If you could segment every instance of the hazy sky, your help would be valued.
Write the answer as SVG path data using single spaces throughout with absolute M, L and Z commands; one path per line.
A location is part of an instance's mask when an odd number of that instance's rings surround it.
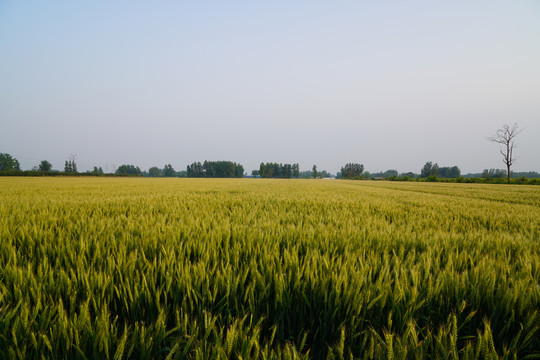
M 71 154 L 77 154 L 78 170 L 87 170 L 96 165 L 112 171 L 113 165 L 134 164 L 144 169 L 171 163 L 177 171 L 196 160 L 229 160 L 241 163 L 249 173 L 263 162 L 299 163 L 302 171 L 316 165 L 333 173 L 347 162 L 360 162 L 371 172 L 389 169 L 418 172 L 427 160 L 443 166 L 459 166 L 463 173 L 504 167 L 496 145 L 485 140 L 503 124 L 516 122 L 526 129 L 518 136 L 514 171 L 540 170 L 540 1 L 470 1 L 231 1 L 30 1 L 0 0 L 0 152 L 12 153 L 26 170 L 47 159 L 59 170 Z

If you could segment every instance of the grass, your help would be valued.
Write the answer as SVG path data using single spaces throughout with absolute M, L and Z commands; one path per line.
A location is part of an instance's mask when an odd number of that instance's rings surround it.
M 540 189 L 533 186 L 342 181 L 233 179 L 0 178 L 0 358 L 147 358 L 221 358 L 264 359 L 268 358 L 465 359 L 518 359 L 540 356 Z

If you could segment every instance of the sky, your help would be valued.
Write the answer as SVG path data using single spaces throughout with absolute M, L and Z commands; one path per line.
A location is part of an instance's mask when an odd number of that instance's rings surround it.
M 443 166 L 459 166 L 462 173 L 479 172 L 487 168 L 504 168 L 498 145 L 486 140 L 503 125 L 516 123 L 524 129 L 517 139 L 515 171 L 540 171 L 540 0 L 374 1 L 114 1 L 28 1 L 0 0 L 0 153 L 8 153 L 18 159 L 23 169 L 29 169 L 48 159 L 55 169 L 63 170 L 64 162 L 75 153 L 79 171 L 99 166 L 108 172 L 123 164 L 134 164 L 144 170 L 170 163 L 178 171 L 195 161 L 228 160 L 243 164 L 248 174 L 262 162 L 299 163 L 302 171 L 314 166 L 335 173 L 348 162 L 362 163 L 370 173 L 390 169 L 418 172 L 428 160 Z

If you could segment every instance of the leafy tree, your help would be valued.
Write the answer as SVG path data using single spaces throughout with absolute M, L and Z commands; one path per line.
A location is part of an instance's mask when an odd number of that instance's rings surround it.
M 388 170 L 384 172 L 383 175 L 384 178 L 395 177 L 399 176 L 398 175 L 398 171 L 396 170 Z
M 204 170 L 202 164 L 199 162 L 195 162 L 192 164 L 187 166 L 187 176 L 190 177 L 204 177 Z
M 488 138 L 489 141 L 503 145 L 503 148 L 499 150 L 503 157 L 503 161 L 507 167 L 507 180 L 509 184 L 510 182 L 511 173 L 510 169 L 516 158 L 513 156 L 513 152 L 515 145 L 515 139 L 517 136 L 523 129 L 519 129 L 519 128 L 516 122 L 512 127 L 505 125 L 496 132 L 496 134 Z
M 235 177 L 240 178 L 244 176 L 244 167 L 242 165 L 234 163 L 235 167 L 234 174 Z
M 187 177 L 197 177 L 220 178 L 243 177 L 244 169 L 242 165 L 229 161 L 204 161 L 204 163 L 196 162 L 192 164 L 187 166 Z
M 168 177 L 174 177 L 175 175 L 175 171 L 171 164 L 166 164 L 163 170 L 163 176 Z
M 283 164 L 285 165 L 280 164 L 280 165 L 282 169 L 282 177 L 287 178 L 292 178 L 293 174 L 292 169 L 292 165 L 290 164 Z
M 332 177 L 332 176 L 329 172 L 325 170 L 322 170 L 318 172 L 318 176 L 321 178 L 328 178 Z
M 49 161 L 45 160 L 42 160 L 39 165 L 38 167 L 38 171 L 46 172 L 51 171 L 52 167 L 52 165 Z
M 311 170 L 307 170 L 305 171 L 301 171 L 299 177 L 303 179 L 306 179 L 313 178 L 313 172 Z
M 125 164 L 123 165 L 122 165 L 117 169 L 115 173 L 118 175 L 135 175 L 139 176 L 143 174 L 139 167 L 132 165 Z
M 454 167 L 440 167 L 438 171 L 438 175 L 443 178 L 457 178 L 462 175 L 461 174 L 460 169 L 456 166 L 452 166 Z
M 65 161 L 65 165 L 64 172 L 69 173 L 77 173 L 77 166 L 75 161 L 72 157 L 69 161 Z
M 482 178 L 488 179 L 497 178 L 504 178 L 506 175 L 506 171 L 502 169 L 484 169 L 482 174 Z
M 17 159 L 13 158 L 10 154 L 6 153 L 0 153 L 0 171 L 20 171 L 20 165 Z
M 160 168 L 153 166 L 155 167 L 151 167 L 148 171 L 148 175 L 151 177 L 161 177 L 163 175 L 161 169 L 158 169 Z
M 397 177 L 398 175 L 398 171 L 396 170 L 387 170 L 387 171 L 375 173 L 372 173 L 371 176 L 373 178 L 382 178 L 386 179 L 392 177 Z M 364 173 L 364 177 L 367 177 L 365 175 Z
M 513 178 L 520 177 L 525 177 L 530 179 L 539 178 L 540 178 L 540 173 L 533 171 L 529 171 L 527 172 L 512 172 L 511 175 Z
M 254 177 L 260 176 L 260 170 L 252 170 L 251 175 Z
M 258 173 L 261 177 L 270 178 L 285 178 L 300 177 L 299 164 L 267 163 L 261 163 L 259 168 Z
M 276 171 L 276 167 L 273 166 L 271 167 L 266 166 L 265 173 L 265 177 L 268 178 L 277 177 Z M 268 163 L 267 164 L 268 166 Z
M 312 170 L 313 174 L 313 178 L 317 178 L 319 174 L 318 174 L 317 170 L 317 166 L 315 165 L 314 164 Z
M 417 178 L 418 176 L 418 175 L 412 172 L 408 172 L 404 173 L 401 173 L 399 176 L 403 178 L 414 179 L 412 178 Z
M 436 163 L 434 164 L 430 161 L 428 161 L 421 170 L 420 178 L 428 178 L 429 176 L 436 177 L 438 176 L 439 168 L 438 164 Z
M 321 178 L 332 177 L 332 174 L 325 170 L 317 170 L 317 173 L 315 177 L 314 176 L 314 174 L 312 170 L 307 170 L 303 171 L 300 171 L 299 174 L 298 178 L 307 179 L 312 178 Z
M 94 165 L 93 171 L 91 173 L 95 175 L 103 175 L 104 173 L 102 168 L 100 166 L 99 168 L 95 166 Z
M 299 164 L 297 163 L 292 165 L 292 175 L 295 179 L 296 178 L 300 177 L 300 173 Z
M 358 179 L 362 177 L 362 174 L 364 170 L 364 166 L 362 164 L 356 163 L 348 163 L 343 167 L 341 169 L 341 177 L 344 179 Z

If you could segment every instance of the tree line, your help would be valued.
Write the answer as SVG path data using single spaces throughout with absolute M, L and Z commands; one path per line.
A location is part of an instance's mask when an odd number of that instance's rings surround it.
M 195 162 L 187 166 L 187 177 L 193 177 L 220 178 L 234 178 L 232 177 L 240 178 L 244 176 L 244 167 L 241 165 L 234 162 L 228 161 L 205 161 L 201 164 L 200 162 Z
M 455 166 L 449 167 L 441 167 L 436 163 L 434 164 L 430 161 L 428 161 L 421 170 L 420 174 L 420 178 L 438 177 L 441 178 L 457 178 L 461 176 L 461 172 L 459 167 Z
M 176 171 L 171 164 L 167 164 L 162 168 L 155 166 L 151 167 L 146 171 L 141 170 L 138 166 L 130 164 L 123 164 L 116 169 L 113 174 L 105 174 L 102 168 L 94 166 L 93 170 L 80 173 L 73 155 L 65 162 L 64 171 L 53 170 L 50 161 L 43 160 L 30 171 L 22 171 L 18 160 L 9 154 L 0 152 L 0 175 L 25 175 L 29 176 L 46 175 L 134 176 L 157 177 L 195 177 L 222 178 L 243 177 L 245 174 L 243 165 L 230 161 L 213 161 L 195 162 L 187 166 L 186 170 Z M 501 169 L 484 169 L 482 173 L 468 174 L 462 175 L 458 166 L 441 167 L 436 163 L 429 161 L 421 168 L 419 173 L 410 172 L 402 173 L 392 169 L 382 172 L 370 173 L 364 169 L 364 165 L 357 163 L 346 163 L 336 175 L 336 179 L 376 179 L 399 180 L 439 181 L 445 179 L 453 180 L 457 179 L 461 182 L 497 182 L 501 179 L 508 178 L 507 170 Z M 301 171 L 298 163 L 289 164 L 289 163 L 262 162 L 257 170 L 251 172 L 251 177 L 272 178 L 328 178 L 334 176 L 325 170 L 318 171 L 315 164 L 311 170 Z M 511 172 L 510 177 L 514 179 L 540 178 L 540 173 L 532 171 L 533 172 Z
M 506 177 L 509 184 L 512 178 L 518 178 L 517 183 L 535 183 L 539 181 L 527 182 L 527 178 L 538 179 L 540 176 L 539 172 L 527 172 L 515 173 L 511 171 L 511 167 L 515 161 L 514 153 L 515 139 L 522 130 L 516 123 L 512 126 L 506 125 L 497 130 L 496 134 L 486 139 L 501 145 L 500 152 L 507 169 L 486 169 L 480 174 L 469 174 L 462 176 L 459 167 L 455 166 L 447 167 L 441 167 L 436 163 L 427 161 L 418 174 L 411 172 L 398 174 L 397 170 L 391 170 L 371 174 L 364 170 L 364 165 L 357 163 L 346 163 L 336 175 L 336 179 L 374 179 L 431 181 L 454 180 L 458 182 L 497 182 Z M 229 161 L 204 161 L 203 163 L 195 162 L 187 166 L 186 171 L 175 171 L 171 164 L 165 165 L 163 169 L 153 166 L 147 172 L 142 170 L 137 166 L 129 164 L 120 165 L 113 175 L 120 176 L 179 177 L 239 178 L 244 176 L 244 167 L 237 163 Z M 105 176 L 102 168 L 94 167 L 93 171 L 88 171 L 82 174 L 78 172 L 74 154 L 65 163 L 64 172 L 54 171 L 49 161 L 43 160 L 29 172 L 21 170 L 19 161 L 7 153 L 0 153 L 0 175 L 25 175 L 29 176 L 42 175 L 90 175 Z M 322 178 L 333 177 L 326 170 L 318 171 L 314 164 L 311 171 L 300 171 L 299 163 L 287 164 L 267 162 L 260 164 L 259 169 L 252 171 L 252 177 L 273 178 Z
M 298 163 L 292 164 L 287 164 L 267 162 L 268 163 L 261 163 L 259 167 L 258 173 L 251 173 L 257 176 L 257 175 L 263 178 L 296 178 L 300 177 L 300 169 Z

